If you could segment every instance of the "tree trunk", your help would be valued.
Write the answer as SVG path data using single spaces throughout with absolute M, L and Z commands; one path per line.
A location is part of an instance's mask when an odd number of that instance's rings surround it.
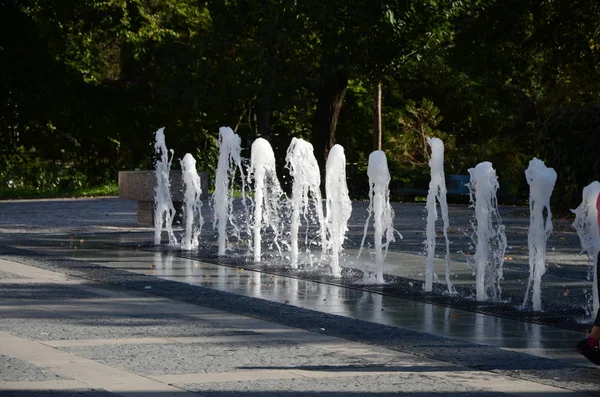
M 348 86 L 348 75 L 343 71 L 338 70 L 332 73 L 321 73 L 320 85 L 317 95 L 317 104 L 314 119 L 311 140 L 314 149 L 314 153 L 321 171 L 321 185 L 324 186 L 324 178 L 325 166 L 329 151 L 336 141 L 335 136 L 336 129 L 345 94 Z
M 278 36 L 272 36 L 268 44 L 271 49 L 267 56 L 266 63 L 265 73 L 262 79 L 266 84 L 264 84 L 265 91 L 263 93 L 259 102 L 257 111 L 258 121 L 258 132 L 262 137 L 270 136 L 272 131 L 271 124 L 271 120 L 273 112 L 272 105 L 272 101 L 275 91 L 275 77 L 278 58 Z M 271 30 L 276 31 L 277 29 L 277 22 Z
M 270 136 L 271 132 L 271 116 L 272 114 L 270 97 L 268 94 L 261 102 L 258 107 L 257 112 L 258 135 L 265 137 Z
M 382 85 L 381 81 L 376 81 L 373 86 L 373 123 L 374 127 L 373 144 L 373 150 L 381 150 L 382 146 L 382 117 L 381 113 L 382 101 Z

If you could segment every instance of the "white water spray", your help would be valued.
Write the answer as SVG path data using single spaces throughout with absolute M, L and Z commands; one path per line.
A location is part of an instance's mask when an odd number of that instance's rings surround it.
M 394 212 L 389 202 L 389 184 L 391 180 L 385 153 L 380 150 L 370 153 L 367 172 L 369 179 L 370 190 L 369 193 L 370 203 L 368 209 L 369 215 L 365 223 L 363 237 L 358 255 L 360 257 L 366 236 L 369 222 L 372 215 L 374 218 L 374 234 L 375 256 L 375 265 L 373 271 L 376 283 L 384 283 L 383 270 L 384 260 L 390 243 L 395 241 L 393 224 L 394 220 Z
M 334 277 L 341 277 L 341 268 L 339 262 L 339 257 L 348 229 L 347 224 L 352 212 L 352 203 L 350 199 L 346 179 L 346 159 L 343 147 L 337 144 L 330 149 L 326 165 L 326 180 L 325 184 L 326 196 L 326 217 L 325 222 L 327 234 L 327 249 L 330 249 L 332 254 L 331 265 L 331 272 Z
M 450 246 L 448 236 L 449 220 L 448 216 L 447 193 L 444 170 L 444 145 L 441 139 L 428 137 L 427 141 L 431 148 L 431 157 L 429 163 L 431 171 L 431 178 L 426 206 L 427 210 L 426 245 L 427 255 L 427 260 L 424 289 L 425 292 L 432 292 L 433 287 L 433 283 L 437 278 L 434 271 L 434 265 L 436 238 L 435 224 L 437 217 L 436 199 L 440 206 L 443 223 L 443 233 L 445 240 L 445 275 L 448 293 L 455 293 L 454 289 L 450 280 Z
M 270 227 L 274 233 L 273 240 L 281 256 L 281 248 L 278 241 L 281 234 L 281 219 L 279 213 L 280 200 L 283 195 L 283 191 L 278 180 L 276 173 L 275 157 L 271 146 L 268 141 L 263 138 L 257 138 L 253 143 L 251 147 L 251 161 L 248 173 L 248 182 L 251 183 L 254 179 L 254 207 L 253 232 L 254 262 L 260 262 L 261 258 L 261 230 L 263 227 Z
M 507 243 L 504 229 L 498 209 L 497 198 L 497 191 L 499 187 L 495 171 L 490 162 L 482 162 L 474 168 L 469 169 L 470 179 L 469 187 L 470 191 L 471 207 L 475 207 L 475 223 L 472 224 L 474 231 L 473 239 L 476 245 L 476 251 L 474 257 L 469 257 L 469 264 L 474 272 L 476 279 L 476 301 L 499 300 L 501 295 L 500 281 L 503 277 L 503 264 Z
M 159 154 L 160 158 L 155 162 L 155 177 L 156 181 L 155 192 L 154 223 L 155 233 L 154 241 L 155 245 L 159 245 L 161 241 L 161 234 L 164 225 L 168 235 L 169 245 L 173 246 L 177 244 L 177 240 L 172 229 L 172 225 L 175 214 L 175 210 L 171 199 L 169 175 L 173 156 L 173 150 L 167 150 L 166 145 L 164 131 L 164 127 L 156 131 L 155 136 L 155 153 Z
M 202 192 L 201 185 L 201 181 L 196 169 L 196 161 L 191 154 L 187 153 L 181 161 L 182 175 L 183 181 L 185 185 L 184 204 L 185 232 L 182 238 L 181 247 L 186 250 L 196 249 L 199 244 L 199 238 L 203 224 L 203 219 L 201 213 L 201 196 Z
M 530 270 L 528 282 L 523 303 L 523 307 L 525 307 L 529 298 L 530 287 L 533 285 L 532 296 L 532 307 L 534 311 L 542 311 L 541 296 L 541 279 L 546 270 L 546 258 L 547 240 L 552 232 L 552 215 L 550 207 L 550 200 L 555 184 L 557 177 L 556 171 L 552 168 L 546 167 L 543 161 L 535 158 L 529 162 L 529 166 L 525 172 L 526 178 L 530 188 L 529 200 L 530 214 L 530 223 L 528 235 L 529 263 Z M 544 208 L 546 211 L 546 216 L 544 219 Z
M 228 223 L 233 226 L 235 236 L 239 241 L 240 235 L 239 228 L 233 218 L 233 196 L 228 192 L 233 191 L 236 172 L 239 170 L 242 182 L 242 198 L 247 220 L 248 218 L 248 209 L 246 204 L 245 179 L 241 157 L 241 138 L 228 127 L 221 127 L 219 130 L 219 156 L 215 180 L 215 190 L 212 197 L 215 215 L 212 226 L 218 230 L 218 255 L 225 255 L 228 241 L 226 228 Z
M 573 226 L 576 230 L 581 242 L 582 252 L 587 254 L 592 266 L 590 269 L 590 278 L 593 280 L 592 309 L 591 313 L 597 313 L 600 306 L 599 297 L 599 293 L 597 285 L 597 279 L 599 276 L 597 271 L 598 263 L 598 256 L 600 252 L 600 182 L 594 181 L 583 189 L 582 198 L 582 202 L 576 209 L 572 211 L 576 216 Z
M 291 248 L 290 256 L 291 260 L 290 264 L 292 268 L 298 268 L 298 236 L 301 214 L 306 222 L 306 230 L 305 245 L 308 252 L 309 249 L 308 233 L 309 221 L 309 215 L 311 204 L 316 214 L 319 227 L 318 234 L 321 239 L 321 247 L 325 250 L 325 229 L 323 211 L 320 189 L 320 172 L 318 164 L 314 154 L 313 147 L 310 143 L 298 138 L 293 138 L 286 154 L 286 165 L 293 180 L 291 203 L 292 207 L 290 236 Z

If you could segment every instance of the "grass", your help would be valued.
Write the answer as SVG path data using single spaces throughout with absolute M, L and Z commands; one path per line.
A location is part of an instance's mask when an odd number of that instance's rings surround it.
M 17 199 L 52 198 L 64 198 L 87 197 L 91 197 L 114 196 L 118 195 L 118 184 L 108 184 L 106 185 L 100 185 L 100 186 L 65 189 L 40 190 L 33 188 L 5 189 L 0 190 L 0 200 L 13 199 Z

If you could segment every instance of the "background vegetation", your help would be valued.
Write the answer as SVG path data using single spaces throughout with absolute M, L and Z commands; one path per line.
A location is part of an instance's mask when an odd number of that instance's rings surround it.
M 366 158 L 380 143 L 388 156 L 396 183 L 408 187 L 426 187 L 428 153 L 424 135 L 439 136 L 446 144 L 446 173 L 464 174 L 481 161 L 492 161 L 504 189 L 516 198 L 527 194 L 524 172 L 530 159 L 538 156 L 559 173 L 553 199 L 556 208 L 574 208 L 581 199 L 581 189 L 600 176 L 600 2 L 589 0 L 285 0 L 65 0 L 58 2 L 39 0 L 15 0 L 0 3 L 0 184 L 0 190 L 55 190 L 114 184 L 118 170 L 152 167 L 154 131 L 164 125 L 168 144 L 179 158 L 190 151 L 204 170 L 212 171 L 216 162 L 218 127 L 229 125 L 241 135 L 246 149 L 258 135 L 270 140 L 280 160 L 293 135 L 310 140 L 322 164 L 332 143 L 345 146 L 354 193 L 366 190 Z

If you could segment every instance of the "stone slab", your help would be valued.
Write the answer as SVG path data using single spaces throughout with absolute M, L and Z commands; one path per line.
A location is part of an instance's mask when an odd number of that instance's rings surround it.
M 0 280 L 22 279 L 26 279 L 28 277 L 23 276 L 10 272 L 5 272 L 0 270 Z
M 42 369 L 26 361 L 0 354 L 0 381 L 42 381 L 60 379 L 65 379 L 64 377 L 47 370 Z M 0 384 L 0 390 L 2 390 L 2 386 Z
M 153 202 L 155 197 L 156 177 L 154 171 L 120 171 L 118 176 L 119 194 L 119 198 L 128 200 L 145 201 Z M 181 171 L 170 171 L 169 178 L 171 189 L 171 197 L 174 202 L 183 202 L 185 190 L 185 185 L 183 181 Z M 201 180 L 202 199 L 208 198 L 208 172 L 198 172 Z
M 119 189 L 119 198 L 127 200 L 137 200 L 137 226 L 152 226 L 154 223 L 154 207 L 156 180 L 156 176 L 154 171 L 120 171 L 118 179 Z M 185 192 L 185 185 L 183 181 L 181 171 L 170 171 L 169 177 L 171 197 L 175 209 L 174 224 L 181 224 L 183 215 L 182 210 Z M 208 199 L 208 173 L 200 171 L 199 175 L 201 183 L 201 199 Z
M 46 382 L 36 382 L 34 385 L 32 382 L 4 383 L 0 383 L 0 390 L 2 397 L 81 397 L 85 396 L 92 397 L 115 397 L 115 395 L 104 390 L 83 388 L 69 388 L 73 383 L 73 381 L 51 381 Z
M 117 368 L 104 365 L 96 361 L 76 356 L 36 342 L 27 340 L 4 332 L 0 332 L 0 354 L 14 357 L 48 369 L 62 375 L 79 381 L 94 389 L 102 389 L 125 396 L 130 395 L 138 395 L 148 397 L 165 397 L 169 396 L 192 397 L 193 393 L 188 393 L 179 388 L 123 371 Z

